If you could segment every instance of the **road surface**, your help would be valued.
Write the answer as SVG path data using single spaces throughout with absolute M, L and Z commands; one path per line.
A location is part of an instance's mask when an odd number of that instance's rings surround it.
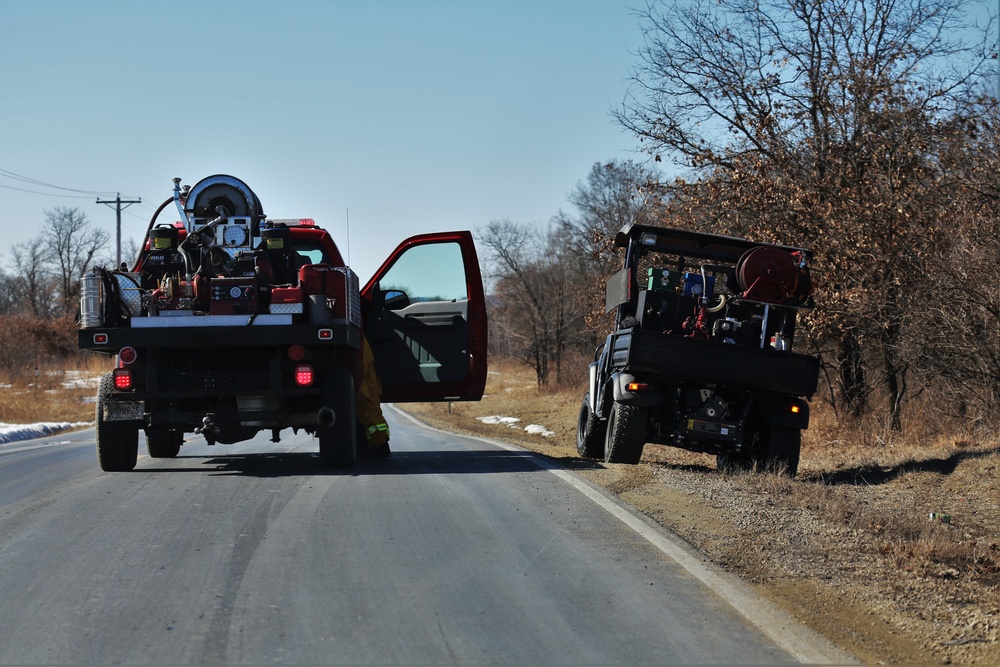
M 141 458 L 134 472 L 110 474 L 97 469 L 92 430 L 0 448 L 0 664 L 576 664 L 789 664 L 797 661 L 685 569 L 576 488 L 537 464 L 534 455 L 419 427 L 397 414 L 392 424 L 394 457 L 341 473 L 321 470 L 312 437 L 284 432 L 276 445 L 265 436 L 244 444 L 208 446 L 191 434 L 176 460 Z

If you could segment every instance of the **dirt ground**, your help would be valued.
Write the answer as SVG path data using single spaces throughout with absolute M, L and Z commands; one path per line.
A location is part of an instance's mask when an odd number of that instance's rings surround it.
M 529 370 L 508 364 L 491 370 L 485 397 L 480 403 L 412 404 L 397 406 L 436 426 L 502 440 L 545 455 L 618 495 L 622 500 L 679 534 L 720 566 L 736 574 L 813 629 L 868 664 L 1000 665 L 1000 445 L 964 440 L 903 448 L 890 444 L 860 448 L 811 429 L 805 434 L 799 474 L 794 480 L 781 475 L 750 472 L 723 474 L 716 471 L 713 457 L 647 444 L 640 465 L 607 464 L 579 458 L 575 445 L 577 416 L 584 389 L 574 392 L 539 393 Z

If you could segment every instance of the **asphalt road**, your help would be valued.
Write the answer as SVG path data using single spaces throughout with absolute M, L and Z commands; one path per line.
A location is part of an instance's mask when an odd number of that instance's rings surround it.
M 532 455 L 419 427 L 395 415 L 390 461 L 364 463 L 347 473 L 321 470 L 312 437 L 287 431 L 276 445 L 263 436 L 247 444 L 207 447 L 192 435 L 176 460 L 141 458 L 135 472 L 111 474 L 98 471 L 92 430 L 0 448 L 0 664 L 561 664 L 783 664 L 797 661 L 689 572 L 574 486 L 537 464 Z

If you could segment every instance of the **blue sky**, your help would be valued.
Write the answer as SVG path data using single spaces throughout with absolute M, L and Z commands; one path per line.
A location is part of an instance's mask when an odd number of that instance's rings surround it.
M 0 169 L 63 188 L 143 199 L 123 214 L 123 237 L 140 237 L 153 210 L 169 195 L 175 175 L 189 185 L 214 173 L 229 173 L 253 187 L 269 217 L 312 217 L 331 231 L 363 282 L 399 241 L 410 234 L 451 229 L 477 229 L 498 218 L 543 225 L 561 209 L 570 210 L 566 197 L 596 161 L 642 159 L 635 138 L 616 125 L 609 112 L 621 102 L 642 35 L 628 0 L 317 1 L 313 0 L 216 2 L 3 0 L 0 4 L 0 84 Z M 57 206 L 76 207 L 113 235 L 114 210 L 95 203 L 96 196 L 23 183 L 0 172 L 0 226 L 8 245 L 37 236 L 46 211 Z M 176 219 L 172 206 L 159 220 Z

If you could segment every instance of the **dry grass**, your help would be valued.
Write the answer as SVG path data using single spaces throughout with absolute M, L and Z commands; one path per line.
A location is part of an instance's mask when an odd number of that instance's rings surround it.
M 25 424 L 41 422 L 88 422 L 94 420 L 94 402 L 99 377 L 110 369 L 108 358 L 92 355 L 92 357 L 81 359 L 72 369 L 48 367 L 40 363 L 37 369 L 20 369 L 15 372 L 0 372 L 0 394 L 4 398 L 0 403 L 0 423 L 13 424 Z

